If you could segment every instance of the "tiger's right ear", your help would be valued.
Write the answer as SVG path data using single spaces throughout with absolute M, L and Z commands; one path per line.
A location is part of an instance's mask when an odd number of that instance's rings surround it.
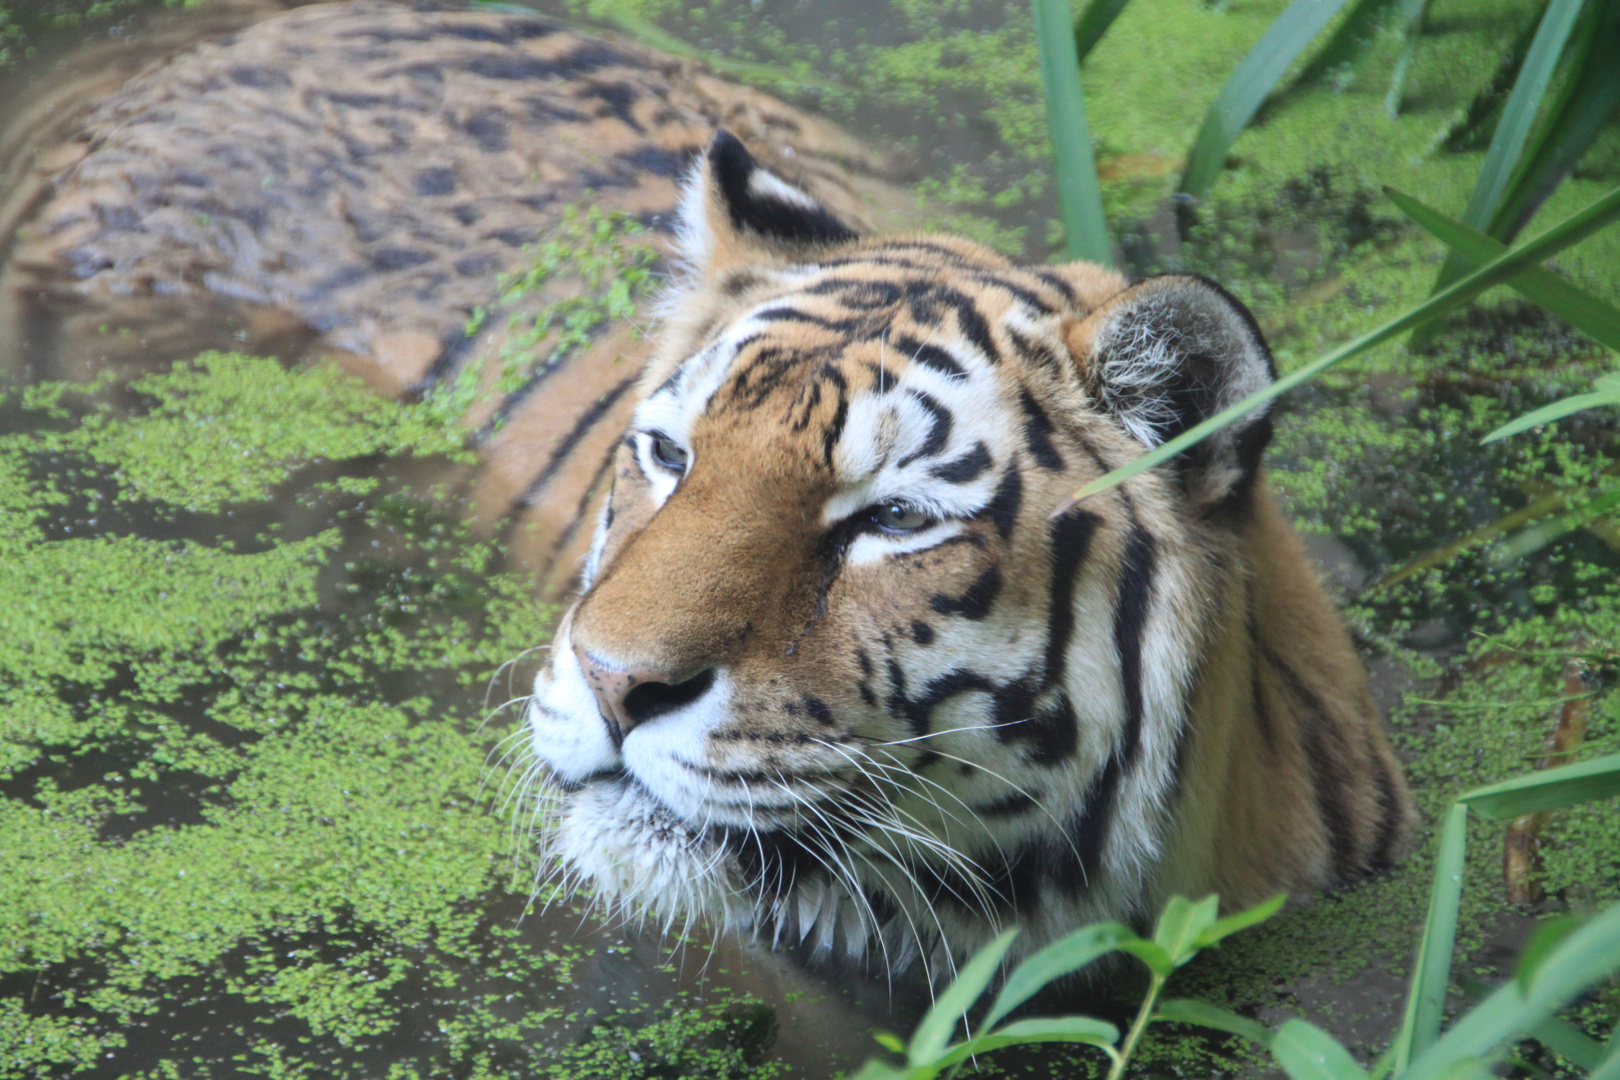
M 1152 449 L 1273 382 L 1276 373 L 1271 355 L 1252 313 L 1214 281 L 1191 275 L 1163 275 L 1125 289 L 1065 330 L 1065 341 L 1095 402 L 1137 440 Z M 1194 508 L 1202 511 L 1244 504 L 1271 435 L 1269 401 L 1176 457 L 1171 464 Z
M 808 194 L 762 167 L 733 134 L 721 129 L 685 179 L 679 205 L 678 246 L 687 263 L 703 279 L 710 279 L 733 266 L 768 258 L 804 261 L 814 257 L 815 249 L 856 239 L 857 235 Z

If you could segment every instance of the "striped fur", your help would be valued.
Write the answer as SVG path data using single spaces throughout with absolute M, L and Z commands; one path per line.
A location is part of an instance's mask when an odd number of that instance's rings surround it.
M 1400 769 L 1381 730 L 1363 669 L 1297 541 L 1267 493 L 1259 460 L 1270 422 L 1254 414 L 1169 467 L 1140 476 L 1053 519 L 1048 514 L 1070 491 L 1270 380 L 1271 362 L 1251 317 L 1217 286 L 1191 277 L 1155 278 L 1136 286 L 1095 265 L 1021 268 L 968 241 L 935 235 L 861 240 L 722 133 L 687 183 L 681 228 L 690 271 L 668 301 L 658 351 L 640 378 L 577 602 L 564 618 L 529 709 L 530 744 L 554 804 L 546 844 L 557 874 L 626 912 L 672 921 L 696 915 L 894 966 L 959 957 L 1017 921 L 1030 948 L 1090 919 L 1146 917 L 1168 893 L 1218 891 L 1228 907 L 1348 882 L 1397 858 L 1413 814 Z

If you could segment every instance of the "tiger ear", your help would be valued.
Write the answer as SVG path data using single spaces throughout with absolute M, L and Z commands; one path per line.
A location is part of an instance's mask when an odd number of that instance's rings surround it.
M 1065 338 L 1090 393 L 1131 435 L 1149 447 L 1156 447 L 1275 380 L 1274 362 L 1253 315 L 1238 301 L 1213 281 L 1190 275 L 1164 275 L 1123 290 L 1066 330 Z M 1201 511 L 1245 502 L 1271 434 L 1268 402 L 1178 456 L 1174 463 L 1191 503 Z
M 808 194 L 762 167 L 734 135 L 721 129 L 687 175 L 680 198 L 678 244 L 685 261 L 706 280 L 730 267 L 772 255 L 798 260 L 809 257 L 814 249 L 855 239 L 857 235 Z

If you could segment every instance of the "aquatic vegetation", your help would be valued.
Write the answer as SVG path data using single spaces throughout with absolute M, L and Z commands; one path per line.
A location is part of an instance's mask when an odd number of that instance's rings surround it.
M 390 403 L 326 366 L 289 369 L 273 360 L 214 353 L 128 384 L 40 385 L 6 395 L 0 461 L 0 833 L 0 1076 L 33 1078 L 87 1069 L 120 1077 L 374 1075 L 380 1059 L 388 1076 L 744 1076 L 768 1040 L 768 1024 L 746 1000 L 621 1001 L 617 1014 L 582 1012 L 563 992 L 603 947 L 537 939 L 523 925 L 533 866 L 512 851 L 508 823 L 490 813 L 506 794 L 488 759 L 497 738 L 454 701 L 476 702 L 498 668 L 547 637 L 550 615 L 523 574 L 502 569 L 499 550 L 468 535 L 455 497 L 461 435 L 432 425 L 424 408 Z M 555 1048 L 559 1033 L 582 1026 L 583 1040 Z M 646 1049 L 644 1068 L 624 1053 Z

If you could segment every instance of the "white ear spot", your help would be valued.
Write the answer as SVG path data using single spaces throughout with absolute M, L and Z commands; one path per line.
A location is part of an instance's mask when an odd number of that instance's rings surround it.
M 806 209 L 813 210 L 820 210 L 819 204 L 807 193 L 787 183 L 763 168 L 756 168 L 749 177 L 748 185 L 750 193 L 760 198 L 770 198 Z

